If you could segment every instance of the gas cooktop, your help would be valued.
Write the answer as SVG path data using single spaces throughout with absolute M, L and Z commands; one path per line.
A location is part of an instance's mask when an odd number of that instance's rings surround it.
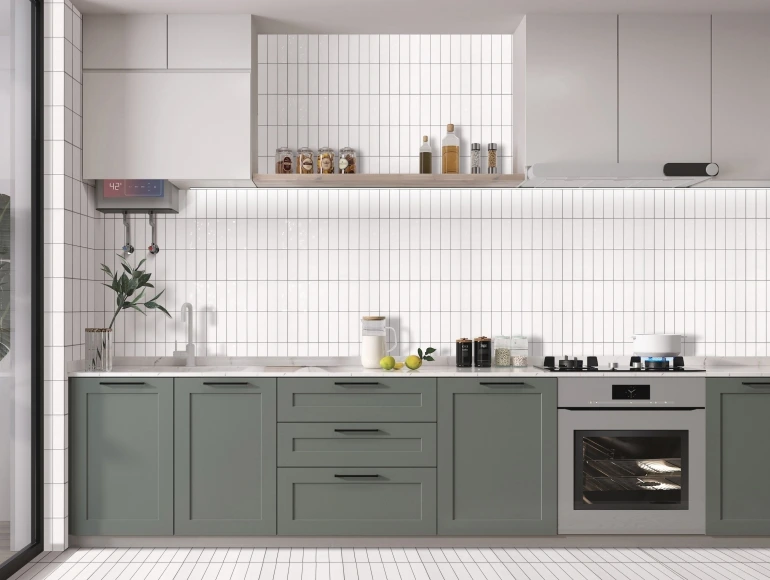
M 575 357 L 571 359 L 565 356 L 563 360 L 556 361 L 554 356 L 545 356 L 543 365 L 535 367 L 550 372 L 678 372 L 705 372 L 705 369 L 685 367 L 683 357 L 673 357 L 672 361 L 665 357 L 649 357 L 644 360 L 639 356 L 632 356 L 628 367 L 622 366 L 606 367 L 600 368 L 596 356 L 587 356 L 585 362 Z

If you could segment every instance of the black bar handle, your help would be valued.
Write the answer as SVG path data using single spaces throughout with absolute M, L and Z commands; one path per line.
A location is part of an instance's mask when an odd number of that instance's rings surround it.
M 380 429 L 334 429 L 334 432 L 343 433 L 373 433 L 380 432 Z
M 248 386 L 251 384 L 248 382 L 203 382 L 203 386 Z
M 337 478 L 380 478 L 379 474 L 335 474 L 334 477 Z
M 770 382 L 742 382 L 742 385 L 752 387 L 762 386 L 765 387 L 770 387 Z
M 131 382 L 127 381 L 128 382 L 101 382 L 98 384 L 105 386 L 138 386 L 145 385 L 145 382 L 137 382 L 135 381 Z
M 481 382 L 480 385 L 485 386 L 492 386 L 490 387 L 499 386 L 532 386 L 524 382 Z
M 376 386 L 380 384 L 379 382 L 335 382 L 334 384 L 338 386 Z

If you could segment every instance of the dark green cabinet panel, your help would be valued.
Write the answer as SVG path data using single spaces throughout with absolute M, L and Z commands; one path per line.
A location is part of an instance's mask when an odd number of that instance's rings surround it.
M 400 377 L 396 378 L 365 377 L 359 378 L 333 377 L 329 378 L 318 378 L 278 379 L 278 421 L 286 422 L 436 422 L 436 380 L 429 378 Z
M 282 467 L 379 467 L 436 467 L 436 423 L 281 423 L 278 427 L 278 464 Z
M 173 535 L 173 379 L 150 378 L 78 379 L 70 382 L 70 532 L 75 535 Z
M 278 468 L 278 535 L 436 535 L 436 470 L 431 468 Z
M 770 436 L 770 378 L 707 379 L 707 535 L 770 535 L 770 494 L 768 490 L 770 479 L 770 462 L 767 447 Z
M 553 379 L 453 379 L 438 379 L 438 534 L 445 535 L 550 535 L 557 532 L 557 381 Z
M 275 403 L 276 379 L 175 379 L 175 534 L 180 535 L 274 535 L 276 531 L 275 500 L 276 436 Z

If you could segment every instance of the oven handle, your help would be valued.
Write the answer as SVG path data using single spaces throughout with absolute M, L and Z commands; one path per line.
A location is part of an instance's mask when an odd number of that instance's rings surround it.
M 770 387 L 770 382 L 742 382 L 742 385 L 754 388 Z
M 703 407 L 651 407 L 630 407 L 632 406 L 598 407 L 593 406 L 591 407 L 559 407 L 558 410 L 577 411 L 694 411 L 706 409 Z

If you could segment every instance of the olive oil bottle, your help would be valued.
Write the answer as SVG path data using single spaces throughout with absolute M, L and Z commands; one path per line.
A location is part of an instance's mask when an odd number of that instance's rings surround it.
M 423 136 L 422 140 L 423 142 L 420 148 L 419 159 L 419 174 L 432 174 L 432 152 L 431 147 L 428 141 L 428 136 Z
M 454 124 L 447 124 L 447 134 L 442 141 L 442 174 L 458 174 L 460 165 L 460 140 L 454 132 Z

